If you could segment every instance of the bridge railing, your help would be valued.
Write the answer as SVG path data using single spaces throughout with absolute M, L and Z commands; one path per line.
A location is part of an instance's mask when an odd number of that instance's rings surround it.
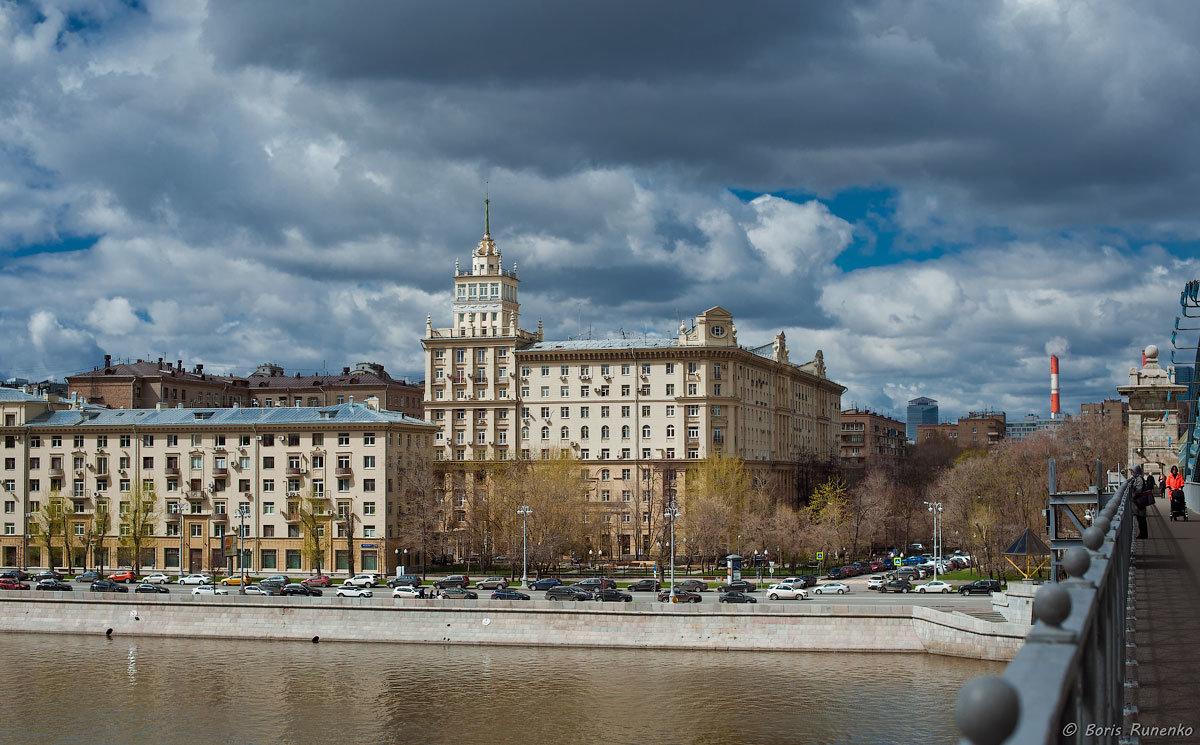
M 1060 743 L 1117 743 L 1121 735 L 1125 709 L 1128 624 L 1132 624 L 1133 603 L 1131 597 L 1132 498 L 1128 479 L 1107 502 L 1092 526 L 1083 531 L 1083 546 L 1067 550 L 1062 564 L 1070 579 L 1040 587 L 1033 604 L 1035 623 L 1024 644 L 1001 676 L 983 676 L 970 681 L 961 689 L 956 706 L 956 721 L 964 736 L 960 745 L 980 745 Z

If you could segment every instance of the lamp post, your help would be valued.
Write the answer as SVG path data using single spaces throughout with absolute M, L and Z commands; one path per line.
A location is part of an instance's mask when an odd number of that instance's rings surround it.
M 934 521 L 934 579 L 936 582 L 938 575 L 938 565 L 941 558 L 941 540 L 940 536 L 941 526 L 941 515 L 943 511 L 942 503 L 938 502 L 924 502 L 927 506 L 929 512 L 933 515 Z
M 246 582 L 244 541 L 245 537 L 245 521 L 249 516 L 249 512 L 248 505 L 239 505 L 237 515 L 241 522 L 238 535 L 239 543 L 238 563 L 239 565 L 240 579 L 239 586 L 240 594 L 245 595 L 245 590 Z
M 521 505 L 516 512 L 522 517 L 522 535 L 523 557 L 522 586 L 528 586 L 527 571 L 527 534 L 526 527 L 528 515 L 532 514 L 532 509 L 527 505 Z
M 675 593 L 674 589 L 675 579 L 675 519 L 679 516 L 680 512 L 673 502 L 666 509 L 664 515 L 670 520 L 671 528 L 670 555 L 670 584 L 669 597 L 671 602 L 675 602 Z
M 28 560 L 27 556 L 28 548 L 28 537 L 30 521 L 32 517 L 32 513 L 26 511 L 25 516 L 25 523 L 22 535 L 22 548 L 21 569 L 25 571 L 28 567 Z

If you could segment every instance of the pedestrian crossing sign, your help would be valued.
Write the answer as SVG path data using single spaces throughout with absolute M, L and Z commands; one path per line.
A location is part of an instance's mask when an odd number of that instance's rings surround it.
M 893 565 L 899 567 L 902 563 L 902 559 L 898 557 L 897 557 L 893 559 Z
M 823 560 L 823 552 L 819 550 L 816 554 L 816 558 L 819 562 Z

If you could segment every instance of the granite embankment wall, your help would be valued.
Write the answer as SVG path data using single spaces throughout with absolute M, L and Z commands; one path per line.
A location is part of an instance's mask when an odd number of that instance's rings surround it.
M 721 650 L 919 652 L 1001 661 L 1011 660 L 1022 643 L 1029 627 L 1010 623 L 994 623 L 969 616 L 908 605 L 770 604 L 728 606 L 711 604 L 646 606 L 621 603 L 562 603 L 542 601 L 452 601 L 339 598 L 332 597 L 291 599 L 251 596 L 205 597 L 51 593 L 10 591 L 0 594 L 0 632 L 100 634 L 154 636 L 334 641 Z

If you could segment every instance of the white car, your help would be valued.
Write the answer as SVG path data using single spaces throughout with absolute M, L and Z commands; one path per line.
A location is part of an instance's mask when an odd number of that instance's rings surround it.
M 880 576 L 871 576 L 867 582 L 867 590 L 878 590 L 884 583 L 886 581 L 884 577 Z
M 953 587 L 948 583 L 938 580 L 934 580 L 914 587 L 917 593 L 940 593 L 947 594 L 954 591 Z
M 348 581 L 336 589 L 336 597 L 373 597 L 373 591 L 368 587 L 361 587 L 350 584 L 348 579 Z
M 342 587 L 349 586 L 370 588 L 379 584 L 377 575 L 372 573 L 360 573 L 344 581 Z
M 259 595 L 270 596 L 259 584 L 248 584 L 244 589 L 245 595 Z
M 828 582 L 813 589 L 813 592 L 818 595 L 825 594 L 844 594 L 850 592 L 850 588 L 846 584 L 838 582 Z
M 392 595 L 393 598 L 420 598 L 424 596 L 423 591 L 418 588 L 407 586 L 398 586 L 393 590 Z
M 808 592 L 798 584 L 784 583 L 779 583 L 769 587 L 767 591 L 767 596 L 770 600 L 787 599 L 795 599 L 799 600 L 808 598 Z
M 159 584 L 168 584 L 172 582 L 172 580 L 168 575 L 161 573 L 155 573 L 157 574 L 152 574 L 142 579 L 142 583 Z
M 227 589 L 209 584 L 197 586 L 192 591 L 191 595 L 228 595 L 229 593 Z
M 213 579 L 210 577 L 203 574 L 191 574 L 179 580 L 180 585 L 205 585 L 213 583 Z

